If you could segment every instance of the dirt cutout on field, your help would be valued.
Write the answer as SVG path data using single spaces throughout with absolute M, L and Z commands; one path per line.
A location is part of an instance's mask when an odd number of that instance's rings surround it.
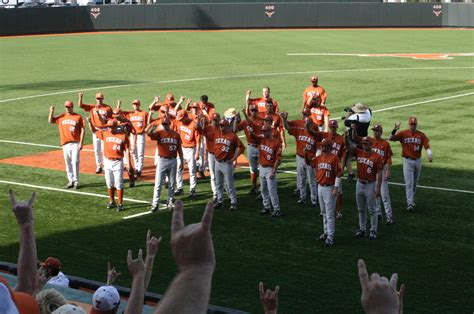
M 10 164 L 38 168 L 65 171 L 65 166 L 62 149 L 34 154 L 9 158 L 0 160 L 0 163 L 5 164 Z M 145 148 L 144 169 L 143 167 L 142 175 L 138 180 L 153 182 L 155 178 L 155 172 L 156 168 L 154 164 L 154 157 L 156 144 L 147 138 Z M 80 173 L 89 174 L 95 174 L 96 167 L 94 154 L 92 144 L 83 146 L 80 158 Z M 237 166 L 248 166 L 248 161 L 244 155 L 240 155 L 237 161 Z M 189 174 L 185 165 L 184 176 L 183 176 L 186 181 L 189 177 Z M 124 179 L 129 177 L 125 174 L 124 174 Z M 209 172 L 206 172 L 206 176 L 209 176 Z

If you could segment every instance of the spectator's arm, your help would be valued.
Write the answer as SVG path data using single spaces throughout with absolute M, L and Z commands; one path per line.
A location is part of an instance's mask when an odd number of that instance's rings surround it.
M 211 232 L 211 228 L 214 209 L 212 202 L 208 202 L 204 213 L 201 222 L 185 226 L 183 219 L 183 204 L 179 199 L 175 204 L 172 218 L 171 231 L 171 245 L 174 257 L 178 267 L 178 273 L 168 288 L 163 298 L 158 305 L 154 313 L 207 313 L 207 309 L 210 296 L 212 276 L 215 268 L 215 256 Z
M 145 275 L 145 267 L 144 262 L 142 258 L 142 250 L 140 249 L 138 253 L 138 258 L 134 260 L 132 258 L 132 251 L 130 250 L 128 251 L 127 262 L 129 271 L 133 278 L 132 283 L 130 295 L 125 309 L 123 314 L 131 314 L 142 313 L 143 303 L 144 303 L 145 287 L 144 283 Z
M 36 242 L 34 233 L 33 218 L 33 204 L 35 197 L 35 192 L 33 192 L 29 200 L 17 202 L 13 191 L 9 190 L 10 199 L 12 204 L 12 210 L 17 220 L 20 230 L 19 253 L 17 265 L 18 269 L 17 284 L 14 289 L 15 291 L 22 292 L 32 295 L 36 289 L 37 271 L 37 257 Z
M 116 271 L 115 267 L 111 268 L 110 262 L 108 262 L 107 279 L 107 285 L 112 285 L 121 274 Z
M 269 289 L 265 290 L 264 285 L 261 281 L 259 284 L 259 290 L 260 298 L 264 311 L 265 314 L 277 314 L 278 304 L 279 285 L 278 287 L 277 285 L 274 291 L 273 291 Z
M 145 270 L 145 274 L 144 283 L 145 293 L 147 290 L 151 277 L 153 269 L 154 259 L 156 255 L 158 249 L 161 242 L 162 238 L 155 238 L 157 237 L 151 235 L 151 230 L 148 230 L 146 240 L 146 247 Z

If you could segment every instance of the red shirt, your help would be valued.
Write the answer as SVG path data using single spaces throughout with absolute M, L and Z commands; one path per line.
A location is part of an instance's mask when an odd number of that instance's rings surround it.
M 331 149 L 331 153 L 335 155 L 340 159 L 342 159 L 343 155 L 346 151 L 346 146 L 344 138 L 342 135 L 337 134 L 333 136 L 331 133 L 327 132 L 320 132 L 323 136 L 323 138 L 327 138 L 332 141 Z
M 228 161 L 234 157 L 235 152 L 239 145 L 239 140 L 236 134 L 232 132 L 224 133 L 219 132 L 215 137 L 214 149 L 214 153 L 216 160 L 220 162 L 224 161 Z
M 339 158 L 333 154 L 321 154 L 313 159 L 311 162 L 311 168 L 315 169 L 317 182 L 322 185 L 334 185 L 336 177 L 342 177 L 342 170 Z
M 261 127 L 263 126 L 263 120 L 257 118 L 252 120 L 250 123 L 246 120 L 244 120 L 239 123 L 237 127 L 237 131 L 245 130 L 244 131 L 247 141 L 249 145 L 257 146 L 258 145 L 255 140 L 252 136 L 252 133 L 257 136 L 260 134 Z
M 129 144 L 127 135 L 124 133 L 120 133 L 114 134 L 108 129 L 96 132 L 97 137 L 103 141 L 104 147 L 104 154 L 107 159 L 120 159 L 124 157 L 124 151 L 128 148 Z
M 305 122 L 302 120 L 295 120 L 299 122 L 292 125 L 302 125 L 302 127 L 295 126 L 293 127 L 290 126 L 288 130 L 289 134 L 295 137 L 296 141 L 296 154 L 304 158 L 305 154 L 304 150 L 307 149 L 308 153 L 311 158 L 315 156 L 317 148 L 317 141 L 313 136 L 309 134 L 306 128 Z
M 202 134 L 206 139 L 206 143 L 208 152 L 214 155 L 215 153 L 215 138 L 219 135 L 221 134 L 220 128 L 217 127 L 217 128 L 211 125 L 206 125 Z
M 373 140 L 372 138 L 372 151 L 378 154 L 382 159 L 384 164 L 392 165 L 392 162 L 391 158 L 393 154 L 391 147 L 388 141 L 382 139 L 378 140 L 374 138 Z
M 84 122 L 81 115 L 75 113 L 69 114 L 64 113 L 56 117 L 53 117 L 52 121 L 58 125 L 59 132 L 60 136 L 61 146 L 71 142 L 80 142 L 80 138 L 81 132 L 84 127 Z
M 319 86 L 314 87 L 311 85 L 304 90 L 303 96 L 304 104 L 305 102 L 305 107 L 309 107 L 311 105 L 307 103 L 309 99 L 310 99 L 312 95 L 316 95 L 316 99 L 320 99 L 320 104 L 325 104 L 327 96 L 325 91 L 323 87 Z M 314 96 L 313 99 L 315 99 Z
M 90 116 L 91 124 L 96 128 L 104 128 L 108 119 L 112 118 L 112 108 L 108 105 L 104 104 L 100 105 L 90 104 L 84 104 L 80 107 L 83 108 L 86 112 L 90 112 Z M 101 115 L 103 120 L 105 121 L 104 123 L 99 119 L 99 115 Z M 98 113 L 95 112 L 98 111 Z
M 200 135 L 197 129 L 197 125 L 195 121 L 191 121 L 190 123 L 186 124 L 185 124 L 181 121 L 176 121 L 176 123 L 175 127 L 181 138 L 182 146 L 186 148 L 191 148 L 196 146 L 200 139 Z
M 257 107 L 259 116 L 263 118 L 263 115 L 264 117 L 266 111 L 266 107 L 267 99 L 266 99 L 262 97 L 260 98 L 250 99 L 250 105 L 256 105 Z M 272 99 L 273 109 L 274 112 L 277 113 L 279 112 L 278 103 L 277 101 Z
M 139 111 L 135 111 L 125 112 L 124 115 L 131 123 L 132 127 L 132 133 L 135 134 L 139 134 L 143 133 L 147 125 L 148 117 L 148 112 L 140 110 Z
M 323 126 L 325 117 L 329 117 L 330 115 L 329 111 L 326 106 L 321 105 L 317 107 L 312 107 L 310 111 L 311 111 L 311 118 L 313 122 L 314 123 L 319 126 Z
M 169 132 L 164 129 L 158 131 L 153 133 L 150 137 L 152 140 L 156 140 L 157 142 L 158 155 L 161 157 L 177 157 L 178 149 L 181 145 L 181 140 L 180 135 L 176 132 L 170 129 Z
M 402 157 L 407 157 L 413 159 L 417 159 L 421 157 L 422 149 L 422 145 L 426 149 L 430 149 L 429 143 L 429 139 L 424 133 L 417 130 L 414 133 L 410 130 L 406 130 L 396 133 L 393 137 L 392 141 L 400 141 L 402 146 Z
M 376 177 L 378 170 L 382 170 L 384 165 L 382 158 L 376 153 L 372 151 L 368 153 L 360 149 L 356 149 L 358 179 L 363 181 L 367 181 L 372 182 L 376 181 Z
M 280 159 L 281 155 L 281 140 L 277 137 L 273 137 L 268 139 L 263 137 L 261 137 L 254 139 L 258 142 L 259 156 L 259 164 L 263 167 L 274 167 L 275 163 Z

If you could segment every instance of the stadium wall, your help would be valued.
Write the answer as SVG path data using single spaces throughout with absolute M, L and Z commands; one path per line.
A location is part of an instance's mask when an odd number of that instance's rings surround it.
M 207 29 L 256 28 L 340 28 L 365 27 L 474 27 L 474 4 L 456 3 L 443 4 L 435 3 L 382 3 L 330 2 L 326 3 L 316 2 L 276 2 L 272 4 L 256 3 L 220 3 L 137 5 L 115 5 L 76 7 L 30 8 L 0 9 L 0 35 L 15 35 L 78 32 L 133 30 Z

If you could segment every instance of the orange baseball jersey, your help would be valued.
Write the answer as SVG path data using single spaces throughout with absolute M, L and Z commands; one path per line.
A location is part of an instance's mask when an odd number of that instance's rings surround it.
M 396 133 L 392 140 L 401 141 L 402 149 L 402 157 L 407 157 L 413 159 L 417 159 L 421 157 L 422 149 L 422 145 L 426 149 L 430 148 L 429 142 L 429 138 L 422 132 L 418 131 L 413 132 L 410 130 L 406 130 Z
M 259 115 L 264 115 L 266 111 L 266 104 L 267 100 L 265 98 L 261 97 L 261 98 L 250 99 L 250 105 L 254 105 L 257 106 L 258 111 Z M 277 113 L 279 112 L 278 103 L 277 101 L 272 99 L 273 107 L 274 112 Z
M 240 140 L 238 138 L 236 134 L 232 132 L 224 133 L 219 132 L 215 137 L 214 146 L 214 153 L 216 160 L 220 162 L 229 160 L 233 158 L 236 151 L 239 145 Z
M 80 142 L 80 138 L 81 132 L 84 127 L 84 121 L 81 115 L 75 113 L 71 114 L 66 114 L 64 113 L 56 117 L 53 117 L 53 122 L 58 125 L 59 132 L 60 136 L 61 145 L 63 145 L 72 142 Z
M 303 127 L 297 127 L 295 126 L 288 129 L 289 134 L 295 137 L 296 143 L 296 154 L 303 158 L 305 157 L 305 151 L 304 153 L 305 147 L 310 157 L 314 157 L 316 153 L 317 147 L 317 142 L 315 138 L 309 134 L 306 128 L 305 124 L 303 120 L 298 120 L 304 123 L 296 123 L 293 125 L 303 125 Z
M 177 119 L 175 125 L 175 129 L 179 134 L 181 138 L 182 146 L 182 147 L 189 148 L 195 147 L 197 143 L 198 143 L 200 139 L 200 135 L 198 131 L 196 122 L 192 120 L 189 124 L 185 124 L 181 121 L 177 121 Z
M 287 122 L 289 127 L 304 128 L 306 128 L 306 124 L 304 120 L 288 120 Z
M 84 104 L 80 107 L 83 108 L 86 112 L 90 112 L 90 113 L 91 124 L 96 128 L 101 128 L 105 127 L 106 123 L 106 121 L 112 117 L 112 108 L 108 105 L 104 104 L 100 105 L 90 104 Z M 104 124 L 99 118 L 98 114 L 100 114 L 105 122 Z
M 312 95 L 316 95 L 319 100 L 320 100 L 320 104 L 325 104 L 327 96 L 324 88 L 320 86 L 314 87 L 312 85 L 307 87 L 304 91 L 303 96 L 303 100 L 305 104 L 306 107 L 309 107 L 308 101 L 311 97 Z
M 217 128 L 211 125 L 206 125 L 203 131 L 202 130 L 202 134 L 206 139 L 207 151 L 212 154 L 214 155 L 215 153 L 215 138 L 221 133 L 219 128 Z
M 278 160 L 280 159 L 281 155 L 281 140 L 277 137 L 273 137 L 269 139 L 262 137 L 258 138 L 259 146 L 258 145 L 259 153 L 259 164 L 263 167 L 273 167 Z
M 158 129 L 162 129 L 161 123 L 163 119 L 163 116 L 159 116 L 157 119 L 153 120 L 150 124 L 152 127 L 153 125 L 157 126 Z M 172 130 L 176 130 L 177 129 L 176 125 L 177 121 L 176 120 L 169 117 L 170 123 L 170 127 Z
M 332 142 L 331 149 L 331 153 L 335 155 L 340 159 L 342 159 L 344 154 L 346 151 L 346 146 L 345 141 L 343 136 L 339 134 L 337 134 L 333 136 L 331 133 L 327 132 L 322 132 L 323 138 L 327 138 Z
M 320 126 L 324 125 L 324 121 L 325 117 L 329 117 L 330 115 L 329 111 L 326 106 L 321 105 L 317 107 L 312 107 L 310 111 L 311 111 L 311 115 L 310 117 L 315 124 L 319 126 Z
M 382 170 L 384 165 L 381 157 L 376 153 L 372 151 L 368 153 L 360 149 L 356 149 L 358 179 L 363 181 L 367 181 L 371 182 L 376 181 L 377 170 Z
M 132 133 L 135 134 L 139 134 L 143 133 L 147 125 L 148 117 L 148 112 L 141 110 L 137 110 L 139 111 L 134 111 L 124 112 L 124 116 L 131 122 L 132 129 Z
M 212 115 L 216 112 L 215 110 L 215 106 L 214 104 L 209 102 L 206 104 L 199 102 L 199 107 L 202 113 L 206 115 L 208 120 L 210 120 L 212 119 Z
M 392 163 L 391 156 L 392 158 L 393 153 L 391 149 L 391 146 L 388 141 L 382 139 L 378 140 L 374 138 L 371 139 L 372 143 L 372 151 L 378 154 L 382 158 L 384 165 L 386 164 L 391 165 Z
M 241 121 L 238 125 L 237 127 L 237 131 L 239 131 L 243 130 L 245 134 L 247 141 L 248 144 L 253 145 L 258 145 L 255 140 L 251 134 L 253 133 L 253 134 L 258 136 L 260 133 L 261 128 L 263 124 L 263 120 L 256 118 L 258 119 L 253 119 L 250 123 L 246 120 Z
M 160 129 L 162 130 L 157 131 L 150 136 L 151 139 L 157 141 L 158 156 L 168 158 L 173 157 L 177 157 L 178 151 L 179 146 L 180 147 L 181 143 L 181 139 L 179 134 L 173 130 L 167 131 L 164 129 Z
M 181 106 L 176 106 L 174 107 L 171 105 L 168 106 L 169 110 L 169 112 L 168 110 L 170 116 L 174 118 L 175 117 L 176 117 L 178 111 L 182 109 Z
M 325 185 L 334 185 L 336 177 L 342 177 L 342 171 L 341 164 L 339 159 L 336 155 L 332 154 L 322 154 L 312 159 L 311 164 L 311 168 L 315 169 L 316 177 L 318 184 Z
M 124 157 L 124 151 L 129 147 L 128 136 L 124 133 L 113 134 L 109 129 L 105 130 L 99 131 L 96 132 L 97 137 L 103 141 L 104 149 L 104 154 L 107 159 L 119 159 Z

